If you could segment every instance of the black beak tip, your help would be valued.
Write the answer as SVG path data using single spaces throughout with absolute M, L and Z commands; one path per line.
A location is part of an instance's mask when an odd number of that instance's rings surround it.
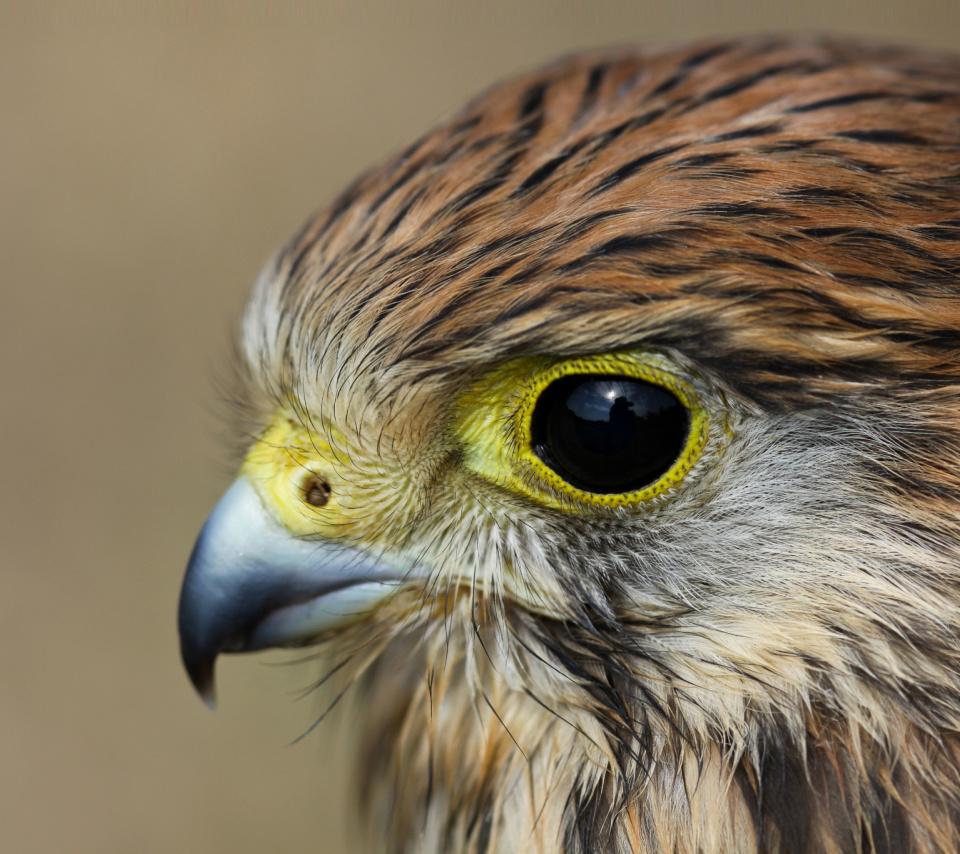
M 190 648 L 186 644 L 181 644 L 181 657 L 191 683 L 206 706 L 212 710 L 216 709 L 215 670 L 216 656 L 211 656 Z
M 207 526 L 205 525 L 194 548 L 182 586 L 178 608 L 177 625 L 180 642 L 181 659 L 191 683 L 204 703 L 212 710 L 216 708 L 215 673 L 215 662 L 221 648 L 217 641 L 217 623 L 215 619 L 211 625 L 210 616 L 204 609 L 205 595 L 209 592 L 203 583 L 202 574 L 198 573 L 199 559 Z

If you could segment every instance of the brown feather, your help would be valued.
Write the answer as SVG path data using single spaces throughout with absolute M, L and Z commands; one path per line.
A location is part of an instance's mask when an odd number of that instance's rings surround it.
M 906 50 L 822 39 L 756 39 L 577 56 L 494 89 L 355 184 L 290 242 L 264 274 L 246 319 L 245 341 L 253 397 L 266 412 L 293 402 L 305 421 L 321 416 L 404 476 L 405 499 L 378 533 L 379 542 L 493 561 L 495 576 L 513 566 L 570 618 L 546 617 L 503 593 L 446 582 L 400 595 L 377 615 L 329 642 L 367 665 L 366 803 L 393 852 L 671 852 L 946 852 L 960 850 L 960 222 L 960 59 Z M 702 380 L 712 402 L 730 411 L 727 443 L 678 492 L 643 516 L 566 517 L 479 483 L 461 470 L 451 427 L 453 400 L 490 366 L 521 355 L 579 355 L 637 348 L 663 353 Z

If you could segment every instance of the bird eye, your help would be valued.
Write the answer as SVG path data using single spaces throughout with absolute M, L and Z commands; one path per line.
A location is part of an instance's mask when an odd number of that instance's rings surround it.
M 685 448 L 690 429 L 690 414 L 680 400 L 669 390 L 639 378 L 615 375 L 566 375 L 547 386 L 535 402 L 530 425 L 530 438 L 533 451 L 542 462 L 573 487 L 594 494 L 619 494 L 637 491 L 657 481 L 670 470 Z
M 679 486 L 699 460 L 712 434 L 715 438 L 713 411 L 704 404 L 705 383 L 662 354 L 634 350 L 566 358 L 543 356 L 520 357 L 496 366 L 468 387 L 457 400 L 453 427 L 463 452 L 463 465 L 492 484 L 554 508 L 572 512 L 589 512 L 590 508 L 635 509 Z

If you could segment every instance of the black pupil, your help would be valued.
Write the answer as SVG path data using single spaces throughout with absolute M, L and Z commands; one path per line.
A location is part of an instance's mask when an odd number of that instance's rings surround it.
M 635 378 L 616 375 L 574 375 L 559 379 L 548 386 L 537 400 L 532 416 L 531 437 L 533 450 L 547 466 L 575 488 L 598 494 L 626 493 L 640 489 L 656 481 L 672 467 L 684 448 L 689 430 L 689 413 L 679 399 L 667 389 Z

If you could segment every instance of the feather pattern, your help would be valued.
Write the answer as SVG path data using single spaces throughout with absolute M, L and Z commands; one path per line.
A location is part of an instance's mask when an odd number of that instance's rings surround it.
M 960 370 L 960 59 L 829 39 L 749 39 L 576 56 L 494 89 L 355 183 L 293 239 L 263 273 L 245 318 L 243 347 L 251 406 L 265 414 L 285 405 L 310 424 L 331 423 L 359 449 L 365 486 L 378 498 L 377 546 L 411 554 L 434 573 L 427 588 L 403 590 L 382 610 L 327 642 L 355 668 L 367 698 L 364 799 L 391 852 L 410 854 L 793 852 L 948 852 L 960 849 L 960 437 L 956 404 Z M 457 395 L 491 366 L 519 356 L 576 356 L 624 349 L 660 352 L 700 385 L 709 405 L 726 413 L 723 433 L 681 487 L 640 513 L 564 514 L 479 481 L 464 469 L 450 424 Z

